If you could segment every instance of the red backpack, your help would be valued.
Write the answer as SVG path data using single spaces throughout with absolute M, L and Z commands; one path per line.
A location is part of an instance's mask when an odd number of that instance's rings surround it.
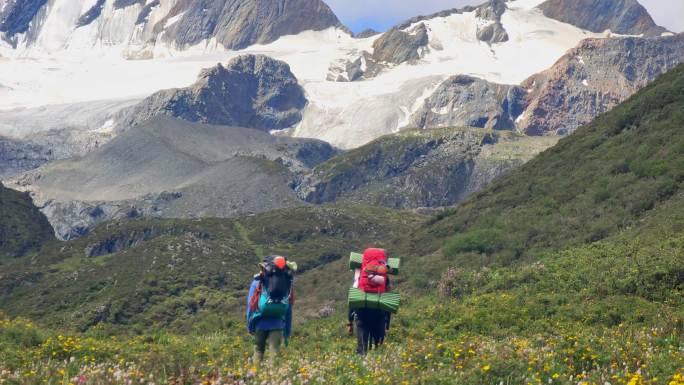
M 359 281 L 359 288 L 365 292 L 370 293 L 384 293 L 387 289 L 387 272 L 388 274 L 387 259 L 385 250 L 381 249 L 369 248 L 364 251 L 361 269 L 361 275 Z

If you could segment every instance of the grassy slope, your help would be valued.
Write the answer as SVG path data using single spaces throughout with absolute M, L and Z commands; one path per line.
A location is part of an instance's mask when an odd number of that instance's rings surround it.
M 370 207 L 321 206 L 279 210 L 260 215 L 234 220 L 209 219 L 195 220 L 138 220 L 109 223 L 99 227 L 90 235 L 67 244 L 44 248 L 40 254 L 17 260 L 3 267 L 4 279 L 0 281 L 0 308 L 13 315 L 24 315 L 57 327 L 84 330 L 98 323 L 104 323 L 116 329 L 142 332 L 157 328 L 168 328 L 179 331 L 212 330 L 230 325 L 237 309 L 241 308 L 246 288 L 264 253 L 279 253 L 290 256 L 299 263 L 301 274 L 300 292 L 316 293 L 303 301 L 302 308 L 309 301 L 313 310 L 328 298 L 342 299 L 336 292 L 346 283 L 336 272 L 329 278 L 313 269 L 326 263 L 343 270 L 343 260 L 349 249 L 359 249 L 375 244 L 384 245 L 382 239 L 391 239 L 413 227 L 424 218 L 412 214 Z M 323 280 L 333 279 L 337 284 L 318 285 Z M 315 290 L 311 286 L 323 286 L 324 290 Z
M 0 264 L 3 259 L 21 256 L 38 248 L 41 244 L 54 238 L 53 231 L 47 220 L 34 206 L 30 198 L 26 195 L 6 188 L 0 184 Z
M 421 229 L 410 244 L 415 252 L 438 252 L 441 260 L 476 267 L 486 265 L 509 265 L 516 262 L 533 260 L 551 251 L 596 241 L 637 226 L 668 201 L 679 196 L 684 178 L 684 66 L 679 66 L 627 101 L 580 130 L 470 199 Z M 674 210 L 681 210 L 681 206 L 675 205 Z
M 108 338 L 102 327 L 94 328 L 74 342 L 18 321 L 0 323 L 0 374 L 6 366 L 5 378 L 27 378 L 14 383 L 35 383 L 34 379 L 59 377 L 65 369 L 65 380 L 81 373 L 109 384 L 151 375 L 156 383 L 200 383 L 217 378 L 259 383 L 269 378 L 278 384 L 288 379 L 294 383 L 381 384 L 415 383 L 430 384 L 669 384 L 684 384 L 684 237 L 684 197 L 680 188 L 683 177 L 684 66 L 680 66 L 634 97 L 451 212 L 424 225 L 407 214 L 377 211 L 387 228 L 373 232 L 368 224 L 358 226 L 359 214 L 349 222 L 332 214 L 316 215 L 304 210 L 270 218 L 266 215 L 240 221 L 241 230 L 221 233 L 224 245 L 243 242 L 245 251 L 261 248 L 287 251 L 313 267 L 323 254 L 310 254 L 328 241 L 347 250 L 364 246 L 364 236 L 397 239 L 387 245 L 395 255 L 409 255 L 399 285 L 406 301 L 394 324 L 386 348 L 363 361 L 353 355 L 353 340 L 344 338 L 344 313 L 298 325 L 292 345 L 273 370 L 265 370 L 254 376 L 248 375 L 251 343 L 239 327 L 225 328 L 218 334 L 183 337 L 159 333 L 124 340 Z M 349 280 L 342 259 L 305 272 L 298 281 L 299 293 L 316 296 L 334 280 Z M 152 241 L 129 250 L 145 250 Z M 431 295 L 414 295 L 426 287 Z M 62 255 L 50 263 L 65 263 Z M 315 280 L 325 283 L 311 288 Z M 404 221 L 404 228 L 393 221 Z

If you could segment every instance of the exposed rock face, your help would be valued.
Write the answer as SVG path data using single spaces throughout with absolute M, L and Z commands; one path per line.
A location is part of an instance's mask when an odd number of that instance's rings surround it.
M 308 30 L 321 30 L 331 27 L 343 27 L 332 10 L 321 0 L 96 0 L 90 8 L 78 15 L 80 6 L 74 7 L 75 0 L 1 0 L 0 5 L 0 34 L 14 45 L 32 46 L 44 37 L 63 47 L 70 45 L 70 34 L 58 38 L 45 36 L 50 30 L 42 31 L 46 19 L 59 20 L 61 28 L 77 34 L 80 28 L 97 23 L 97 33 L 88 37 L 90 46 L 102 43 L 108 45 L 153 46 L 159 43 L 181 49 L 212 40 L 228 49 L 241 49 L 254 44 L 266 44 L 274 41 L 284 35 L 296 34 Z M 29 32 L 26 36 L 17 37 L 24 32 Z
M 381 35 L 373 44 L 373 53 L 362 51 L 356 59 L 350 60 L 342 60 L 336 63 L 332 63 L 326 80 L 341 82 L 355 81 L 377 76 L 381 71 L 389 66 L 405 63 L 415 64 L 427 51 L 429 40 L 426 26 L 421 23 L 407 31 L 394 28 Z
M 497 84 L 465 76 L 455 76 L 442 83 L 433 94 L 425 100 L 423 107 L 411 116 L 409 127 L 430 128 L 463 125 L 469 126 L 522 131 L 530 135 L 568 134 L 620 103 L 662 74 L 684 61 L 684 34 L 654 38 L 631 38 L 587 39 L 569 52 L 550 69 L 530 77 L 519 86 Z
M 353 61 L 349 60 L 344 60 L 331 64 L 326 80 L 340 82 L 348 82 L 360 80 L 373 77 L 380 73 L 386 66 L 377 62 L 370 53 L 363 51 L 358 58 Z
M 78 27 L 82 27 L 90 24 L 98 18 L 101 14 L 105 4 L 107 0 L 97 0 L 97 2 L 87 11 L 82 15 L 79 18 L 76 25 Z
M 189 233 L 183 229 L 175 228 L 169 228 L 150 226 L 139 229 L 135 229 L 130 231 L 111 234 L 110 236 L 105 239 L 88 245 L 84 251 L 85 256 L 90 258 L 115 253 L 135 247 L 138 245 L 161 236 L 176 235 L 190 235 L 198 239 L 205 239 L 210 236 L 205 233 Z
M 7 38 L 11 38 L 16 34 L 23 33 L 27 31 L 31 22 L 48 0 L 4 0 L 0 2 L 0 32 L 3 32 Z
M 400 29 L 405 29 L 409 27 L 414 24 L 424 21 L 439 17 L 447 17 L 456 14 L 461 14 L 475 11 L 479 7 L 470 6 L 466 6 L 462 8 L 454 8 L 441 11 L 428 15 L 423 15 L 414 17 L 396 26 L 395 28 Z M 485 6 L 489 3 L 484 3 L 483 6 Z
M 368 28 L 359 33 L 354 35 L 355 38 L 359 38 L 359 39 L 371 37 L 377 35 L 381 33 L 371 28 Z
M 479 40 L 492 44 L 505 42 L 509 40 L 509 36 L 501 22 L 501 17 L 507 8 L 506 5 L 505 0 L 492 0 L 476 9 L 476 16 L 481 19 L 488 21 L 488 23 L 484 25 L 478 25 L 476 34 Z
M 618 34 L 643 35 L 648 37 L 659 36 L 666 31 L 664 28 L 657 26 L 645 8 L 635 0 L 548 0 L 539 6 L 545 16 L 594 32 L 602 32 L 608 30 Z
M 114 136 L 108 123 L 113 123 L 113 117 L 121 110 L 135 105 L 140 100 L 126 101 L 118 100 L 46 106 L 42 107 L 4 111 L 0 111 L 0 178 L 5 179 L 38 167 L 50 161 L 85 155 L 89 151 L 102 145 Z
M 25 142 L 8 138 L 0 137 L 0 179 L 16 175 L 23 172 L 36 168 L 44 164 L 53 159 L 52 152 L 48 149 L 42 146 L 33 143 Z
M 301 120 L 301 111 L 307 103 L 304 92 L 286 63 L 261 55 L 244 55 L 234 59 L 225 67 L 220 64 L 215 67 L 202 71 L 196 83 L 187 88 L 160 91 L 143 100 L 139 105 L 125 112 L 125 117 L 118 126 L 125 129 L 139 124 L 155 116 L 164 115 L 180 118 L 193 122 L 236 126 L 268 130 L 289 128 Z
M 331 146 L 321 141 L 272 136 L 258 130 L 234 127 L 204 125 L 162 117 L 125 132 L 106 144 L 83 157 L 51 163 L 16 178 L 13 187 L 31 192 L 39 205 L 51 222 L 60 238 L 69 239 L 83 235 L 93 226 L 109 219 L 145 216 L 182 218 L 195 217 L 228 217 L 302 204 L 290 187 L 297 175 L 336 154 Z
M 241 49 L 253 44 L 264 44 L 272 42 L 284 35 L 296 34 L 306 30 L 321 30 L 334 26 L 341 26 L 340 22 L 330 8 L 321 0 L 212 0 L 184 0 L 178 2 L 168 16 L 173 17 L 182 13 L 182 17 L 168 29 L 163 38 L 180 46 L 196 44 L 206 39 L 215 38 L 228 49 Z
M 591 121 L 600 114 L 609 110 L 655 79 L 659 75 L 684 62 L 684 33 L 673 36 L 656 38 L 645 38 L 587 39 L 558 61 L 552 68 L 528 79 L 521 86 L 530 90 L 527 96 L 528 106 L 518 125 L 518 129 L 532 135 L 540 135 L 550 133 L 568 133 Z
M 335 201 L 350 202 L 359 202 L 398 208 L 435 207 L 452 205 L 459 202 L 497 177 L 516 167 L 555 143 L 555 138 L 527 138 L 508 132 L 493 132 L 488 130 L 447 128 L 421 131 L 410 131 L 382 138 L 358 149 L 334 158 L 318 166 L 297 189 L 299 196 L 310 202 L 319 203 Z
M 428 34 L 425 24 L 420 23 L 408 31 L 394 28 L 384 34 L 373 43 L 373 59 L 380 62 L 395 64 L 400 64 L 406 62 L 415 62 L 421 58 L 421 53 L 427 48 L 428 42 Z
M 525 107 L 525 90 L 517 86 L 496 84 L 468 76 L 460 75 L 450 78 L 440 85 L 436 91 L 425 100 L 423 107 L 412 116 L 410 127 L 425 128 L 467 126 L 501 130 L 515 130 L 515 119 L 522 113 Z

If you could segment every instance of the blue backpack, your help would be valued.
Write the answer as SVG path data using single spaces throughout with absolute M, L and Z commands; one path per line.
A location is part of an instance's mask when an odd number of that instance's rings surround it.
M 258 317 L 280 318 L 285 320 L 288 310 L 292 293 L 293 273 L 287 266 L 284 257 L 271 256 L 266 258 L 262 266 L 262 273 L 255 278 L 260 281 L 254 296 L 259 298 L 252 298 L 250 303 L 253 311 L 250 319 L 255 319 Z

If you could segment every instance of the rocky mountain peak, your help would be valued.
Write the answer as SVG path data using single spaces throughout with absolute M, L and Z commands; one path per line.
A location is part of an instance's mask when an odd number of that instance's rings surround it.
M 181 45 L 192 45 L 212 37 L 229 49 L 240 49 L 253 44 L 267 44 L 284 35 L 296 34 L 306 30 L 321 30 L 335 26 L 341 26 L 340 22 L 327 4 L 320 0 L 225 0 L 221 1 L 211 0 L 191 0 L 178 3 L 169 14 L 167 18 L 180 17 L 178 21 L 169 27 L 163 37 Z
M 58 23 L 61 30 L 69 27 L 76 36 L 88 25 L 97 33 L 88 34 L 86 43 L 129 44 L 135 46 L 153 46 L 161 42 L 181 49 L 207 42 L 212 40 L 228 49 L 241 49 L 254 44 L 267 44 L 285 35 L 292 35 L 308 30 L 322 30 L 332 27 L 343 27 L 339 20 L 327 4 L 321 0 L 100 0 L 92 1 L 90 8 L 82 9 L 82 1 L 69 0 L 0 0 L 0 37 L 16 46 L 21 45 L 31 46 L 42 41 L 41 36 L 53 34 Z M 63 48 L 69 45 L 72 34 L 66 34 L 57 41 L 51 36 L 51 49 Z
M 489 2 L 485 3 L 476 10 L 476 16 L 484 19 L 491 20 L 499 20 L 507 8 L 505 0 L 490 0 Z
M 368 28 L 354 35 L 355 38 L 359 38 L 359 39 L 371 37 L 379 34 L 381 33 L 372 28 Z
M 620 34 L 643 35 L 648 37 L 659 36 L 667 30 L 657 25 L 644 7 L 636 0 L 548 0 L 538 6 L 547 17 L 594 32 L 603 32 L 607 30 Z
M 414 62 L 420 59 L 422 50 L 427 47 L 429 40 L 427 29 L 424 23 L 420 23 L 407 31 L 396 28 L 394 28 L 384 34 L 373 43 L 373 57 L 376 61 L 397 64 L 408 62 Z
M 123 129 L 137 125 L 155 116 L 164 115 L 181 118 L 188 121 L 215 124 L 229 125 L 267 130 L 288 128 L 301 120 L 301 111 L 307 103 L 304 92 L 286 63 L 263 55 L 243 55 L 232 59 L 225 67 L 221 64 L 202 71 L 196 83 L 187 88 L 166 90 L 158 92 L 145 99 L 139 104 L 123 113 L 125 117 L 119 128 Z
M 509 37 L 501 21 L 501 18 L 507 8 L 505 0 L 491 0 L 476 9 L 476 16 L 481 19 L 489 22 L 483 25 L 478 25 L 477 32 L 476 32 L 478 39 L 489 44 L 500 43 L 508 41 Z
M 19 33 L 23 33 L 27 31 L 31 22 L 38 12 L 47 2 L 47 0 L 2 0 L 0 3 L 0 31 L 8 36 L 12 36 Z

